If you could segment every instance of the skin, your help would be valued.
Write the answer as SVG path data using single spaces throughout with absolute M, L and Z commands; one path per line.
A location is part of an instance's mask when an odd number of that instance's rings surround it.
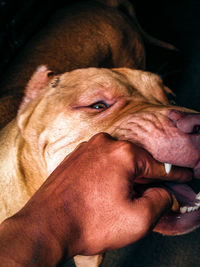
M 48 66 L 57 73 L 61 73 L 79 68 L 94 67 L 128 67 L 145 69 L 145 51 L 142 38 L 140 35 L 140 29 L 135 16 L 132 5 L 127 1 L 93 1 L 83 1 L 80 3 L 72 3 L 66 7 L 56 11 L 48 20 L 45 26 L 23 48 L 6 71 L 0 81 L 0 91 L 3 96 L 0 100 L 0 129 L 15 117 L 26 85 L 32 74 L 39 65 L 44 64 Z
M 176 50 L 174 46 L 156 39 L 144 32 L 137 20 L 132 3 L 126 0 L 92 0 L 86 1 L 78 1 L 72 2 L 54 13 L 47 21 L 45 25 L 23 48 L 15 58 L 5 72 L 0 81 L 0 91 L 2 96 L 0 100 L 0 129 L 15 117 L 23 95 L 24 89 L 31 75 L 39 65 L 44 64 L 59 74 L 68 71 L 80 68 L 95 67 L 113 68 L 126 67 L 145 70 L 146 56 L 144 42 L 150 43 L 157 46 L 164 47 L 165 49 Z
M 47 178 L 69 153 L 73 151 L 81 142 L 89 140 L 92 136 L 99 132 L 107 132 L 119 140 L 128 140 L 145 148 L 152 154 L 154 158 L 162 162 L 170 162 L 166 156 L 176 154 L 175 160 L 184 160 L 182 167 L 190 167 L 199 160 L 200 152 L 191 138 L 190 134 L 182 133 L 172 123 L 168 116 L 169 110 L 174 109 L 178 111 L 188 111 L 182 108 L 170 106 L 165 94 L 171 91 L 163 85 L 161 79 L 156 75 L 143 71 L 127 69 L 97 69 L 93 68 L 76 70 L 59 76 L 55 76 L 43 65 L 35 72 L 27 85 L 24 98 L 19 109 L 17 118 L 1 131 L 0 144 L 1 177 L 0 182 L 1 192 L 0 201 L 1 205 L 0 216 L 1 220 L 14 214 L 26 203 Z M 193 157 L 184 158 L 180 148 L 178 149 L 173 145 L 183 141 Z M 176 181 L 182 182 L 193 174 L 190 170 L 180 168 L 181 174 L 176 176 Z M 96 108 L 96 102 L 104 102 L 103 108 Z M 162 168 L 162 179 L 166 179 L 164 168 Z M 163 227 L 158 231 L 165 233 L 167 227 Z M 189 159 L 191 165 L 187 165 Z M 182 162 L 178 162 L 174 165 L 178 165 Z
M 182 138 L 182 136 L 167 118 L 168 102 L 164 92 L 165 88 L 158 76 L 141 71 L 125 69 L 114 70 L 89 68 L 66 73 L 58 77 L 49 77 L 50 71 L 45 67 L 41 67 L 33 75 L 27 86 L 24 98 L 18 113 L 17 119 L 12 121 L 1 133 L 0 140 L 1 180 L 0 178 L 1 194 L 0 200 L 2 208 L 0 212 L 1 220 L 16 213 L 28 200 L 64 158 L 76 148 L 81 142 L 86 141 L 98 132 L 107 132 L 118 139 L 131 141 L 149 150 L 155 159 L 158 153 L 155 149 L 161 149 L 164 144 L 164 151 L 158 155 L 163 155 L 166 149 L 172 151 L 176 148 L 171 145 L 174 135 Z M 100 100 L 106 101 L 111 107 L 100 109 L 93 108 L 90 106 Z M 185 176 L 180 176 L 178 181 L 182 182 Z M 179 148 L 180 154 L 178 160 L 183 156 Z M 163 158 L 163 162 L 171 162 Z M 10 186 L 6 186 L 8 179 Z M 165 148 L 166 144 L 170 147 Z
M 162 214 L 172 207 L 173 199 L 169 192 L 163 188 L 155 187 L 144 190 L 139 197 L 133 197 L 135 192 L 135 182 L 149 183 L 153 179 L 157 181 L 164 176 L 166 180 L 175 180 L 183 174 L 186 182 L 189 178 L 183 170 L 174 168 L 168 175 L 164 173 L 163 164 L 157 162 L 143 149 L 127 141 L 118 141 L 107 134 L 101 133 L 91 138 L 88 142 L 81 143 L 71 154 L 66 157 L 24 207 L 16 214 L 3 222 L 0 226 L 0 259 L 2 266 L 55 266 L 60 262 L 78 254 L 85 255 L 92 255 L 113 249 L 119 248 L 134 242 L 143 237 L 152 229 Z

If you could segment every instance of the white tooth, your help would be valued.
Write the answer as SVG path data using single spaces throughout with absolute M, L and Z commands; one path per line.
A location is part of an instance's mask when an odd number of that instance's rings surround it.
M 200 200 L 200 192 L 196 195 L 196 199 Z
M 186 213 L 187 209 L 187 207 L 183 206 L 185 207 L 180 207 L 180 211 L 182 214 Z
M 198 207 L 200 207 L 200 202 L 196 202 L 195 205 Z
M 198 210 L 198 208 L 200 207 L 197 206 L 193 207 L 192 211 L 193 210 L 194 211 Z
M 166 163 L 164 163 L 166 173 L 169 174 L 171 170 L 172 166 L 172 164 Z
M 187 207 L 187 212 L 191 212 L 193 209 L 193 207 Z

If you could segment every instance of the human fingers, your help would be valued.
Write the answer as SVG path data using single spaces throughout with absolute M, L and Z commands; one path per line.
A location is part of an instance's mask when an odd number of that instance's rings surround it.
M 105 147 L 112 147 L 112 156 L 119 161 L 120 165 L 126 167 L 130 172 L 132 171 L 134 178 L 134 182 L 146 183 L 150 183 L 162 180 L 167 181 L 186 182 L 192 179 L 193 174 L 191 169 L 187 168 L 179 167 L 168 164 L 166 169 L 166 164 L 159 162 L 152 157 L 146 150 L 128 141 L 117 140 L 107 133 L 98 133 L 91 138 L 88 142 L 88 144 L 92 144 L 105 150 Z
M 115 149 L 115 155 L 117 152 L 117 157 L 122 165 L 127 166 L 127 169 L 133 170 L 134 177 L 134 181 L 143 184 L 155 182 L 162 180 L 164 181 L 187 182 L 193 177 L 192 169 L 175 166 L 173 166 L 170 164 L 167 165 L 164 163 L 159 162 L 152 157 L 147 151 L 140 147 L 128 141 L 121 141 L 117 140 L 113 137 L 107 133 L 98 133 L 91 138 L 88 142 L 84 142 L 79 145 L 75 150 L 76 150 L 82 147 L 87 143 L 105 150 L 106 145 L 108 147 L 112 145 L 113 152 Z M 118 149 L 115 148 L 118 147 Z
M 137 166 L 137 170 L 135 182 L 147 183 L 151 183 L 156 181 L 157 180 L 171 181 L 182 182 L 188 182 L 193 176 L 192 170 L 188 168 L 179 167 L 177 166 L 173 166 L 170 164 L 167 165 L 164 163 L 159 162 L 152 157 L 148 152 L 143 149 L 139 147 L 137 147 L 137 156 L 136 160 Z M 135 148 L 134 149 L 134 153 L 136 153 Z
M 161 216 L 169 209 L 170 209 L 173 204 L 173 199 L 170 195 L 165 189 L 156 187 L 157 188 L 150 188 L 145 191 L 142 196 L 138 198 L 133 200 L 133 201 L 126 210 L 126 212 L 122 211 L 122 222 L 118 223 L 118 225 L 124 225 L 120 229 L 116 228 L 118 234 L 118 238 L 115 238 L 115 243 L 108 249 L 116 249 L 127 245 L 137 241 L 149 233 L 148 232 L 152 230 Z

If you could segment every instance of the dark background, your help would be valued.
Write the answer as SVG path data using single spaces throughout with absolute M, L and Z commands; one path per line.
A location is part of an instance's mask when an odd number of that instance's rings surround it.
M 165 82 L 177 95 L 177 104 L 184 106 L 200 111 L 200 9 L 200 0 L 166 0 L 156 1 L 132 0 L 136 10 L 137 17 L 144 30 L 153 36 L 171 43 L 175 45 L 180 52 L 174 53 L 156 47 L 147 46 L 147 69 L 160 74 L 163 78 Z M 155 233 L 151 233 L 147 237 L 132 245 L 125 248 L 107 253 L 103 263 L 103 267 L 144 267 L 152 266 L 155 267 L 200 267 L 200 230 L 197 230 L 192 233 L 183 236 L 173 237 L 165 237 Z M 18 1 L 0 0 L 0 79 L 4 74 L 15 56 L 23 46 L 41 27 L 45 26 L 45 22 L 52 13 L 60 6 L 65 5 L 69 5 L 71 1 L 41 1 L 37 0 L 31 1 L 24 0 Z M 65 266 L 73 266 L 73 262 L 69 261 Z M 196 188 L 200 189 L 199 182 L 195 183 Z

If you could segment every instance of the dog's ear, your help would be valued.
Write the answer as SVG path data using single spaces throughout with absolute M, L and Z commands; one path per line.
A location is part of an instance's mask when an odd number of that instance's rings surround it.
M 19 108 L 19 112 L 23 110 L 31 100 L 35 99 L 39 93 L 44 87 L 51 78 L 52 78 L 53 72 L 49 70 L 46 66 L 42 65 L 43 66 L 39 66 L 34 73 L 28 83 L 25 89 L 24 98 L 23 96 L 22 102 Z

